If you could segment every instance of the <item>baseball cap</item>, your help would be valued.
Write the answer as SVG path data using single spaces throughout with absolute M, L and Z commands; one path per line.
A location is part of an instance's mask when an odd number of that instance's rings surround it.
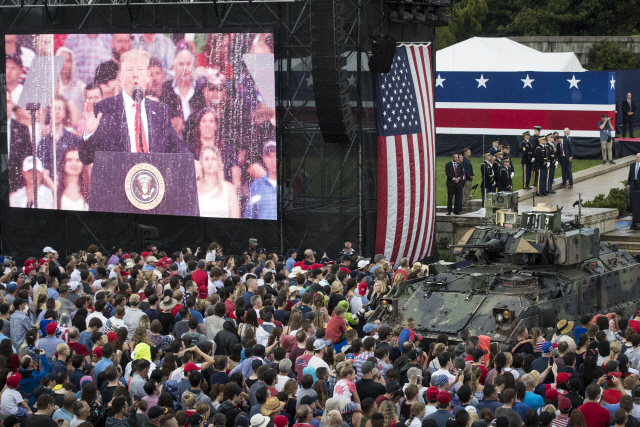
M 200 268 L 205 268 L 205 264 L 206 265 L 204 261 L 201 260 L 197 262 L 197 267 Z
M 48 246 L 43 249 L 43 253 L 57 253 L 57 251 L 52 248 L 53 247 Z
M 52 335 L 56 333 L 57 325 L 55 321 L 51 321 L 53 322 L 48 323 L 46 327 L 46 334 L 48 335 Z
M 265 248 L 257 248 L 256 253 L 259 254 L 266 254 L 267 252 Z
M 439 405 L 441 405 L 445 406 L 449 404 L 451 400 L 451 396 L 449 392 L 447 391 L 440 391 L 437 396 L 437 401 Z
M 372 362 L 368 361 L 367 361 L 363 363 L 360 369 L 362 373 L 362 374 L 366 374 L 372 371 L 375 367 L 375 366 Z
M 27 172 L 33 170 L 33 156 L 28 156 L 23 160 L 22 169 L 23 172 Z M 38 157 L 36 160 L 36 169 L 39 173 L 44 171 L 43 166 L 41 161 Z
M 312 395 L 307 395 L 302 397 L 300 401 L 300 404 L 303 405 L 309 405 L 313 403 L 318 401 L 318 398 L 316 394 Z
M 297 253 L 297 250 L 292 248 L 287 251 L 287 255 L 289 258 L 292 254 Z
M 558 373 L 556 377 L 556 383 L 561 384 L 565 383 L 571 376 L 571 375 L 565 372 L 560 372 L 562 373 Z
M 203 420 L 202 415 L 201 415 L 197 413 L 193 413 L 195 414 L 191 414 L 188 418 L 188 425 L 199 425 Z
M 6 287 L 7 291 L 13 292 L 13 291 L 17 290 L 17 283 L 15 282 L 9 282 Z M 5 260 L 6 262 L 6 259 Z
M 406 354 L 408 360 L 413 360 L 420 356 L 422 353 L 420 350 L 414 349 L 410 351 Z
M 150 408 L 148 412 L 148 418 L 151 419 L 155 419 L 167 413 L 169 409 L 156 405 Z
M 363 327 L 363 331 L 368 334 L 375 330 L 379 328 L 379 325 L 370 323 L 368 323 Z
M 108 342 L 116 342 L 118 338 L 117 339 L 117 334 L 114 332 L 109 332 L 107 335 Z
M 286 427 L 288 423 L 288 421 L 286 417 L 282 415 L 278 415 L 274 420 L 273 423 L 275 427 Z M 305 398 L 309 398 L 312 396 L 306 396 L 302 398 L 301 403 Z
M 610 360 L 610 361 L 606 363 L 605 368 L 607 373 L 614 372 L 619 365 L 619 361 L 615 360 Z
M 473 359 L 477 359 L 489 353 L 487 352 L 489 351 L 478 348 L 475 348 L 471 353 L 471 355 Z
M 129 302 L 133 304 L 135 304 L 139 303 L 140 300 L 140 296 L 137 294 L 132 294 L 129 299 Z
M 565 396 L 560 396 L 558 399 L 558 409 L 561 411 L 565 411 L 572 408 L 572 404 L 570 399 Z
M 68 284 L 70 292 L 75 292 L 77 289 L 79 285 L 79 282 L 75 281 L 71 282 L 68 283 Z
M 206 299 L 208 296 L 208 290 L 206 287 L 202 287 L 198 289 L 198 294 L 200 299 Z
M 326 341 L 322 339 L 316 339 L 314 342 L 313 347 L 315 351 L 321 350 L 324 347 L 332 345 L 332 342 L 327 340 L 328 341 Z
M 254 245 L 252 246 L 257 246 L 258 244 L 258 240 L 255 238 L 250 238 L 249 240 L 249 244 Z
M 370 261 L 366 259 L 365 259 L 358 261 L 358 265 L 357 263 L 358 269 L 362 269 L 368 265 L 369 265 Z
M 362 282 L 358 284 L 358 293 L 361 295 L 365 295 L 368 289 L 368 287 L 366 283 L 364 282 Z
M 426 396 L 427 400 L 433 400 L 437 399 L 439 392 L 439 391 L 438 387 L 434 386 L 430 386 L 427 390 L 426 392 Z
M 157 264 L 158 260 L 155 256 L 151 255 L 145 260 L 149 263 L 152 262 L 156 262 Z
M 196 371 L 200 371 L 198 370 L 202 369 L 195 364 L 191 362 L 190 362 L 186 364 L 184 368 L 184 372 L 188 372 L 196 370 Z
M 550 388 L 546 390 L 545 394 L 545 398 L 549 400 L 553 400 L 558 398 L 561 395 L 557 390 L 553 388 Z
M 552 351 L 554 346 L 553 345 L 551 342 L 544 342 L 541 347 L 542 353 L 548 353 Z
M 103 358 L 102 351 L 101 347 L 95 347 L 93 351 L 93 355 L 99 358 Z
M 341 261 L 351 261 L 351 256 L 345 254 L 341 256 Z
M 449 382 L 448 379 L 447 375 L 443 374 L 440 374 L 436 379 L 436 383 L 437 387 L 442 387 L 448 383 Z
M 14 373 L 7 379 L 6 384 L 8 388 L 14 388 L 14 389 L 19 387 L 20 381 L 22 377 L 19 373 Z

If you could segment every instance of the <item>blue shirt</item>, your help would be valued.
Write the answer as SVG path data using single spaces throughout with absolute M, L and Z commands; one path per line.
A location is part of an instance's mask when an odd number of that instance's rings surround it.
M 245 301 L 245 310 L 247 310 L 252 307 L 251 306 L 250 300 L 254 295 L 252 292 L 248 291 L 242 295 L 242 299 L 243 297 Z
M 495 416 L 495 413 L 496 409 L 503 406 L 503 404 L 498 401 L 492 400 L 486 400 L 484 401 L 479 403 L 476 407 L 478 413 L 484 408 L 489 408 Z
M 56 300 L 58 300 L 59 296 L 59 293 L 53 288 L 48 288 L 48 298 L 52 298 Z
M 290 273 L 293 269 L 296 262 L 295 259 L 291 258 L 288 258 L 286 262 L 286 270 Z
M 524 403 L 528 405 L 534 410 L 537 412 L 539 408 L 543 407 L 545 403 L 544 404 L 544 400 L 541 396 L 534 393 L 530 391 L 527 391 L 524 398 L 523 403 Z
M 203 324 L 203 318 L 202 314 L 195 310 L 191 308 L 190 311 L 191 317 L 196 317 L 198 320 L 198 324 Z M 177 322 L 182 320 L 180 315 L 179 312 L 176 316 L 176 322 Z
M 89 351 L 91 354 L 93 347 L 93 341 L 91 340 L 92 332 L 86 331 L 84 331 L 80 333 L 79 337 L 78 342 L 86 347 Z
M 524 419 L 524 417 L 527 411 L 531 409 L 532 408 L 528 405 L 522 402 L 518 402 L 511 408 L 514 410 L 520 415 L 521 419 Z
M 243 218 L 259 219 L 264 219 L 277 220 L 277 186 L 274 186 L 268 179 L 268 174 L 263 177 L 255 180 L 251 183 L 250 188 L 249 200 L 245 208 Z
M 94 369 L 96 378 L 97 378 L 98 374 L 104 371 L 108 366 L 113 365 L 113 363 L 109 358 L 105 357 L 104 357 L 98 362 L 97 362 Z
M 579 326 L 575 328 L 574 333 L 574 337 L 576 341 L 577 341 L 580 336 L 580 335 L 585 334 L 587 333 L 587 329 L 581 326 Z

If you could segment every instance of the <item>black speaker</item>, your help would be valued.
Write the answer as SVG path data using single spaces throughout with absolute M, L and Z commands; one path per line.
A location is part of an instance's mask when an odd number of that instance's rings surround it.
M 344 12 L 345 8 L 342 0 L 310 0 L 311 26 L 312 73 L 317 117 L 324 141 L 328 143 L 350 143 L 355 135 L 356 129 L 349 98 L 346 65 L 347 59 L 344 55 L 346 51 L 345 42 L 346 38 Z
M 369 69 L 371 73 L 385 74 L 389 72 L 393 63 L 396 49 L 396 41 L 394 38 L 384 35 L 380 35 L 378 36 L 370 36 L 373 42 L 372 45 L 372 54 L 369 59 Z

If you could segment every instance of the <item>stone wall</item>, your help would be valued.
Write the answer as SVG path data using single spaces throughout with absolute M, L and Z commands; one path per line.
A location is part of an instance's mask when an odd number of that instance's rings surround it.
M 640 53 L 640 37 L 628 36 L 563 36 L 522 36 L 520 37 L 508 37 L 512 40 L 542 52 L 574 52 L 583 66 L 587 64 L 587 55 L 589 50 L 594 43 L 604 40 L 609 40 L 618 43 L 622 49 L 636 53 Z

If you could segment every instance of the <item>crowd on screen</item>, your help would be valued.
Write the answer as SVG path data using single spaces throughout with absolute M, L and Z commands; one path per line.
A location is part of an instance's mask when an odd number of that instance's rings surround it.
M 285 256 L 269 253 L 252 238 L 242 256 L 226 256 L 215 242 L 204 252 L 187 248 L 168 254 L 151 245 L 143 252 L 124 253 L 118 246 L 103 254 L 95 244 L 64 259 L 51 247 L 19 264 L 9 256 L 0 260 L 0 422 L 3 426 L 74 427 L 433 427 L 637 427 L 640 423 L 640 314 L 626 319 L 621 312 L 581 317 L 579 324 L 561 319 L 555 331 L 520 325 L 514 331 L 515 341 L 508 347 L 464 329 L 458 335 L 424 339 L 415 329 L 416 319 L 408 318 L 391 328 L 372 318 L 386 294 L 399 283 L 428 275 L 428 266 L 400 259 L 396 268 L 380 254 L 371 259 L 358 255 L 348 239 L 336 258 L 290 249 Z
M 268 33 L 199 34 L 201 42 L 192 34 L 167 35 L 159 34 L 109 34 L 5 35 L 7 102 L 7 111 L 11 112 L 8 123 L 10 206 L 30 208 L 33 201 L 33 169 L 36 168 L 39 207 L 72 210 L 87 210 L 91 184 L 91 165 L 84 165 L 79 160 L 78 148 L 84 131 L 83 106 L 87 99 L 94 103 L 119 94 L 122 90 L 119 76 L 121 55 L 131 50 L 143 50 L 149 53 L 149 83 L 144 96 L 169 105 L 171 113 L 171 123 L 190 151 L 203 165 L 199 188 L 199 198 L 213 198 L 211 203 L 202 204 L 201 216 L 260 218 L 275 218 L 276 203 L 263 203 L 257 207 L 250 202 L 260 199 L 276 200 L 275 110 L 266 104 L 254 77 L 249 73 L 243 54 L 273 54 L 273 35 Z M 62 71 L 56 84 L 54 106 L 38 110 L 35 130 L 37 145 L 35 162 L 31 154 L 31 113 L 18 106 L 26 78 L 34 58 L 52 55 L 63 57 Z M 272 58 L 265 72 L 271 72 Z M 54 180 L 54 161 L 58 180 Z M 206 176 L 213 169 L 215 176 Z M 54 160 L 54 138 L 56 155 Z

